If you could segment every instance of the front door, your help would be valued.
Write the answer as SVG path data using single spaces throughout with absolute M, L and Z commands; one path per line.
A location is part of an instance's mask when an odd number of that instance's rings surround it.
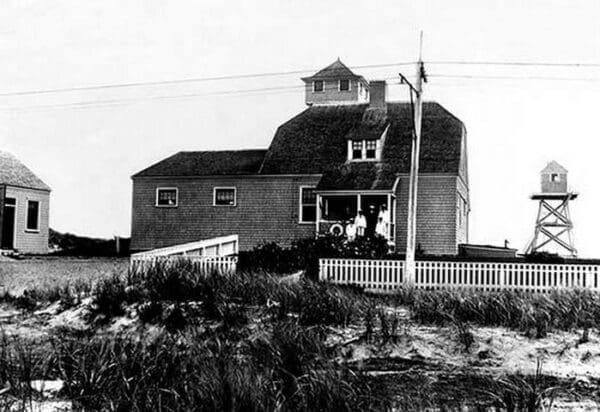
M 2 229 L 0 248 L 5 249 L 14 249 L 14 240 L 15 218 L 15 199 L 10 198 L 6 198 L 5 203 L 3 208 Z

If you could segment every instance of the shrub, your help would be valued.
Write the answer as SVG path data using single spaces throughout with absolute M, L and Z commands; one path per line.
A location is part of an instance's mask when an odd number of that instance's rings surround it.
M 93 313 L 97 315 L 102 315 L 106 319 L 124 314 L 124 304 L 131 300 L 127 288 L 126 282 L 117 274 L 114 274 L 110 277 L 99 281 L 95 288 L 93 302 L 94 306 Z

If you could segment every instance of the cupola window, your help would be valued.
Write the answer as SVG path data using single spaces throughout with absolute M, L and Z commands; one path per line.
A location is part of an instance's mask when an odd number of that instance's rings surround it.
M 339 82 L 339 91 L 349 91 L 350 89 L 350 81 L 347 79 L 340 79 Z
M 323 80 L 316 80 L 314 81 L 313 82 L 313 92 L 323 92 L 324 90 L 324 85 Z

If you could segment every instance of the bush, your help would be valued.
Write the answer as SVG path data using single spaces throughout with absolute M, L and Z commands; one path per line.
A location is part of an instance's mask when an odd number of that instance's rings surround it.
M 130 303 L 134 300 L 130 290 L 128 290 L 126 281 L 122 279 L 119 275 L 114 274 L 110 277 L 99 281 L 94 290 L 93 305 L 93 313 L 97 315 L 102 315 L 105 319 L 109 319 L 115 316 L 120 316 L 125 313 L 124 308 L 124 303 Z

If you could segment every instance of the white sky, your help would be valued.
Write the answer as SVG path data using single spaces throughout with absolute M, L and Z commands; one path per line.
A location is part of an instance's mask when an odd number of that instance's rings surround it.
M 297 70 L 318 70 L 339 57 L 350 66 L 412 61 L 417 57 L 418 31 L 425 30 L 424 59 L 559 62 L 600 62 L 600 1 L 338 1 L 224 1 L 86 0 L 2 0 L 0 8 L 0 93 L 28 90 Z M 58 230 L 93 236 L 129 235 L 131 208 L 131 174 L 179 150 L 241 149 L 267 147 L 277 126 L 304 108 L 300 74 L 279 77 L 28 96 L 0 97 L 0 148 L 13 152 L 52 187 L 51 226 Z M 572 205 L 577 245 L 582 256 L 599 256 L 600 210 L 598 101 L 600 97 L 600 68 L 503 67 L 427 65 L 429 74 L 462 74 L 575 78 L 589 80 L 498 80 L 434 78 L 426 86 L 426 99 L 438 101 L 466 123 L 468 134 L 472 209 L 471 242 L 501 244 L 508 238 L 512 246 L 522 248 L 532 234 L 536 205 L 527 197 L 539 187 L 538 171 L 553 158 L 570 170 L 570 184 L 582 194 Z M 369 79 L 392 78 L 400 70 L 413 75 L 414 67 L 402 66 L 357 71 Z M 286 91 L 237 95 L 207 96 L 208 92 L 298 85 Z M 52 105 L 128 98 L 126 104 L 48 107 Z M 189 98 L 144 100 L 139 98 L 192 93 L 203 95 Z M 391 86 L 391 98 L 406 100 L 406 89 Z

